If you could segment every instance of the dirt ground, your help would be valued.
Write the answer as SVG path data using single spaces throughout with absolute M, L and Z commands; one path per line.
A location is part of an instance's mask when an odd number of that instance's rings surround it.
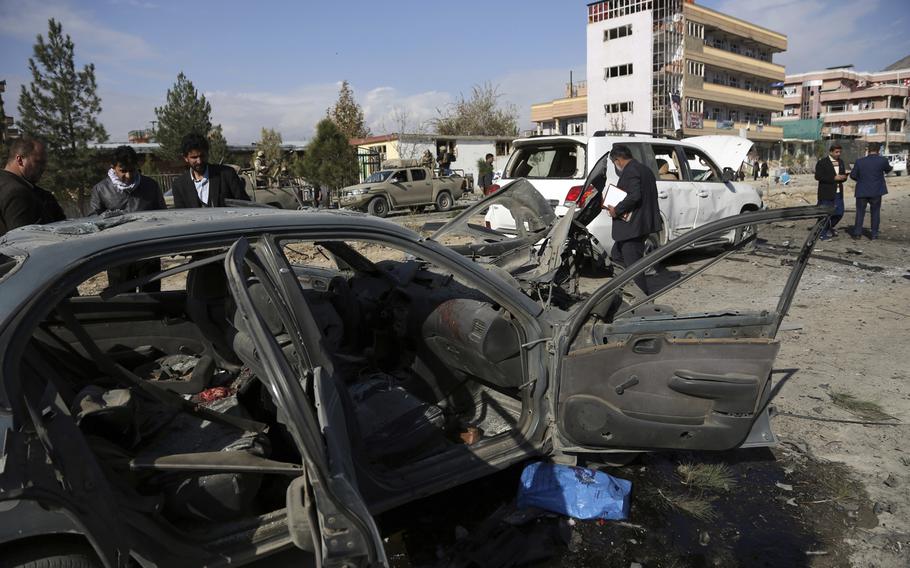
M 910 420 L 910 249 L 910 179 L 888 177 L 889 193 L 883 200 L 881 233 L 879 240 L 854 240 L 845 234 L 817 245 L 814 257 L 806 271 L 786 322 L 803 327 L 781 333 L 782 346 L 775 368 L 797 370 L 782 386 L 774 403 L 782 414 L 774 419 L 775 432 L 786 442 L 790 442 L 820 460 L 843 463 L 853 470 L 865 489 L 878 517 L 877 527 L 856 529 L 846 536 L 845 543 L 852 548 L 851 565 L 859 567 L 910 567 L 910 449 L 906 445 Z M 815 185 L 809 176 L 801 176 L 789 188 L 772 187 L 768 201 L 774 207 L 814 202 Z M 870 421 L 833 403 L 843 394 L 878 404 L 883 412 L 897 420 L 879 417 Z M 847 212 L 840 227 L 845 228 L 854 221 L 853 183 L 847 184 Z M 793 417 L 786 413 L 831 419 L 893 423 L 893 426 L 832 422 Z M 824 557 L 819 557 L 817 565 L 825 565 Z

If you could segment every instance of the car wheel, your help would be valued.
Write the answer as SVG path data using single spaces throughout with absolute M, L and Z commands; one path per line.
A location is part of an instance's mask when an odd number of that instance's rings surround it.
M 94 551 L 88 543 L 71 542 L 52 542 L 32 543 L 21 545 L 14 544 L 10 549 L 3 548 L 0 552 L 2 566 L 13 568 L 100 568 L 102 565 Z
M 389 212 L 389 205 L 385 198 L 381 197 L 377 197 L 369 202 L 368 208 L 369 214 L 382 218 L 386 217 Z
M 447 192 L 442 192 L 438 194 L 435 203 L 435 209 L 440 212 L 445 212 L 452 208 L 453 202 L 451 195 Z
M 740 227 L 735 230 L 733 244 L 739 243 L 743 239 L 750 237 L 757 233 L 757 225 L 747 225 L 749 226 Z M 753 239 L 752 243 L 744 250 L 754 250 L 755 246 L 755 242 Z M 757 211 L 754 209 L 742 209 L 741 214 Z

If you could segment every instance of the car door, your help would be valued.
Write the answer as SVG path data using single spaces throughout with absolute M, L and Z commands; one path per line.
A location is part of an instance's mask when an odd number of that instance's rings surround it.
M 410 181 L 409 190 L 411 194 L 410 203 L 418 204 L 433 203 L 433 181 L 427 176 L 427 170 L 419 168 L 413 168 L 409 170 Z
M 666 234 L 669 240 L 690 229 L 694 226 L 697 207 L 694 185 L 687 181 L 684 165 L 684 157 L 677 145 L 673 144 L 655 144 L 650 145 L 652 150 L 653 160 L 649 164 L 655 174 L 660 210 L 664 217 Z
M 741 445 L 765 415 L 770 392 L 770 372 L 780 345 L 775 338 L 829 209 L 814 207 L 803 207 L 743 214 L 695 230 L 636 262 L 589 297 L 557 332 L 551 384 L 556 424 L 553 446 L 568 452 L 659 449 L 726 450 Z M 656 306 L 636 312 L 633 317 L 619 317 L 624 313 L 603 307 L 620 305 L 622 287 L 651 267 L 713 233 L 731 231 L 741 226 L 759 225 L 784 220 L 804 220 L 815 223 L 788 275 L 783 273 L 782 290 L 775 309 L 756 312 L 738 309 L 680 314 Z M 724 253 L 709 260 L 692 275 L 706 271 L 714 262 L 754 242 L 754 231 Z M 681 279 L 659 293 L 670 291 L 686 279 Z M 622 311 L 626 312 L 643 304 L 643 300 Z
M 703 150 L 689 146 L 685 146 L 680 148 L 684 155 L 687 168 L 687 181 L 691 184 L 694 191 L 696 211 L 693 227 L 703 225 L 723 217 L 724 207 L 732 182 L 725 182 L 723 178 L 723 171 Z
M 259 250 L 254 252 L 246 238 L 237 240 L 224 260 L 230 288 L 237 305 L 241 330 L 251 338 L 265 373 L 263 379 L 275 403 L 285 415 L 288 430 L 303 456 L 304 474 L 293 481 L 287 490 L 287 517 L 292 539 L 298 547 L 313 551 L 321 566 L 388 566 L 379 532 L 358 490 L 344 417 L 330 359 L 326 359 L 320 344 L 321 336 L 303 298 L 293 272 L 277 260 L 275 248 L 266 235 Z M 251 279 L 262 284 L 270 305 L 274 306 L 285 329 L 290 331 L 294 346 L 292 362 L 271 333 L 249 290 Z

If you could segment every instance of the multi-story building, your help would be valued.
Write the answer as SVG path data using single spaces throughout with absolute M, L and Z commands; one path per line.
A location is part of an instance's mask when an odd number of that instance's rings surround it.
M 587 135 L 587 81 L 570 81 L 566 84 L 564 97 L 543 103 L 533 104 L 530 112 L 531 121 L 536 122 L 536 135 Z
M 767 157 L 774 144 L 782 138 L 782 128 L 770 124 L 771 114 L 783 111 L 783 101 L 772 93 L 773 86 L 785 79 L 785 67 L 772 63 L 773 54 L 787 50 L 787 36 L 734 17 L 700 6 L 689 0 L 607 0 L 588 4 L 587 47 L 587 123 L 589 132 L 601 130 L 629 130 L 688 136 L 711 134 L 739 134 L 753 140 L 762 156 Z
M 785 129 L 798 121 L 821 119 L 821 138 L 850 138 L 868 142 L 878 142 L 888 146 L 887 150 L 894 153 L 906 151 L 910 145 L 910 136 L 908 132 L 908 98 L 910 91 L 910 66 L 878 72 L 857 72 L 850 66 L 787 76 L 780 92 L 784 105 L 782 111 L 773 117 L 775 125 L 783 125 Z

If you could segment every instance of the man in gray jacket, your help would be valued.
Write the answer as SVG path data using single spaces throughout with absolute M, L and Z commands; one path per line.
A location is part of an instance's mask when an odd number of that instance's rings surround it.
M 110 211 L 131 212 L 166 209 L 163 195 L 157 182 L 148 177 L 142 176 L 138 169 L 138 155 L 132 147 L 124 145 L 116 148 L 111 156 L 111 166 L 107 173 L 107 177 L 92 188 L 90 203 L 90 214 L 97 215 Z M 108 286 L 112 287 L 128 281 L 158 272 L 160 268 L 160 261 L 155 259 L 111 267 L 108 271 Z M 139 287 L 139 292 L 151 292 L 160 291 L 160 280 Z
M 107 177 L 92 187 L 90 205 L 90 214 L 97 215 L 107 211 L 120 210 L 126 212 L 165 209 L 165 202 L 161 191 L 157 183 L 149 177 L 141 176 L 138 170 L 138 155 L 132 147 L 124 145 L 114 149 L 111 159 L 111 166 L 107 173 Z

